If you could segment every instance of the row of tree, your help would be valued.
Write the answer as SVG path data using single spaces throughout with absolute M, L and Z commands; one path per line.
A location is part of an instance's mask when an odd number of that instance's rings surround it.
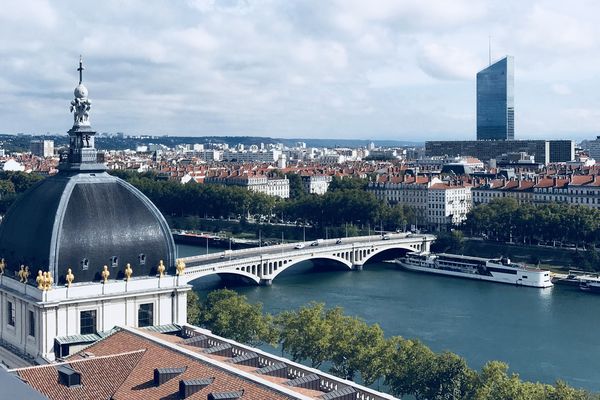
M 572 205 L 557 203 L 534 205 L 525 203 L 520 204 L 514 199 L 508 198 L 494 200 L 488 204 L 481 204 L 472 209 L 467 215 L 464 228 L 469 233 L 486 235 L 490 238 L 505 241 L 514 241 L 523 243 L 552 242 L 566 242 L 582 246 L 589 243 L 600 243 L 600 210 L 582 205 Z
M 15 199 L 38 182 L 43 179 L 43 176 L 37 174 L 33 174 L 21 172 L 16 172 L 0 171 L 0 214 L 5 214 L 8 209 Z
M 230 290 L 224 289 L 211 292 L 202 302 L 194 291 L 188 298 L 188 319 L 190 323 L 206 327 L 216 334 L 252 345 L 267 343 L 279 347 L 295 361 L 308 363 L 316 369 L 328 364 L 330 372 L 343 378 L 353 380 L 359 378 L 368 386 L 381 380 L 393 395 L 399 396 L 412 395 L 418 400 L 474 399 L 483 400 L 583 400 L 600 398 L 584 391 L 575 389 L 560 381 L 553 385 L 522 381 L 517 374 L 508 374 L 508 365 L 497 361 L 488 362 L 479 372 L 469 368 L 465 360 L 457 355 L 449 352 L 435 353 L 419 341 L 394 337 L 386 338 L 378 324 L 370 325 L 358 318 L 345 315 L 340 307 L 328 309 L 321 303 L 312 303 L 297 310 L 283 312 L 275 316 L 263 313 L 262 304 L 250 304 L 245 297 Z
M 336 226 L 342 226 L 347 223 L 374 227 L 382 227 L 389 230 L 404 229 L 410 221 L 414 221 L 414 213 L 409 207 L 399 205 L 391 206 L 378 200 L 372 193 L 364 191 L 368 182 L 364 179 L 344 179 L 334 178 L 327 193 L 323 195 L 306 194 L 302 189 L 300 176 L 293 174 L 289 176 L 292 195 L 289 199 L 281 199 L 250 191 L 242 187 L 198 184 L 193 182 L 183 185 L 174 181 L 161 180 L 156 174 L 150 173 L 140 174 L 128 172 L 114 171 L 112 173 L 128 181 L 149 197 L 165 215 L 210 217 L 219 218 L 243 218 L 250 215 L 278 216 L 282 219 L 300 222 L 322 228 Z

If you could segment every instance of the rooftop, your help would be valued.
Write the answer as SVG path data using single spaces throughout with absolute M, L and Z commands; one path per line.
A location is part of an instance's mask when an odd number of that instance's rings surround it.
M 358 398 L 372 400 L 394 399 L 394 397 L 375 391 L 316 370 L 212 334 L 208 331 L 191 326 L 185 326 L 178 335 L 163 334 L 156 330 L 138 329 L 123 327 L 60 363 L 11 370 L 35 389 L 51 399 L 73 400 L 100 399 L 198 399 L 219 398 L 226 393 L 243 392 L 241 399 L 269 400 L 286 399 L 335 399 L 350 393 L 363 396 Z M 60 382 L 60 369 L 65 366 L 80 374 L 82 384 L 69 386 Z M 205 350 L 229 344 L 226 351 L 208 354 Z M 288 382 L 315 375 L 319 377 L 293 386 Z

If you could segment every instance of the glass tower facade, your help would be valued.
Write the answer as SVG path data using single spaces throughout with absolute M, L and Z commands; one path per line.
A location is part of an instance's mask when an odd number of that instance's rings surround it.
M 514 140 L 514 60 L 512 56 L 507 56 L 477 73 L 477 140 Z

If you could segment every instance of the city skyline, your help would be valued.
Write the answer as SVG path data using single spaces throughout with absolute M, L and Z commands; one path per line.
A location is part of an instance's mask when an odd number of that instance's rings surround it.
M 380 1 L 367 5 L 360 1 L 297 3 L 198 0 L 179 4 L 134 2 L 97 4 L 89 11 L 85 5 L 42 2 L 7 2 L 0 29 L 8 40 L 0 49 L 4 73 L 0 80 L 0 133 L 65 133 L 69 121 L 63 112 L 68 106 L 78 54 L 83 54 L 87 69 L 83 80 L 90 83 L 95 112 L 92 123 L 100 131 L 163 135 L 200 136 L 206 135 L 368 139 L 419 141 L 447 138 L 476 139 L 475 74 L 488 64 L 488 38 L 491 34 L 493 60 L 510 54 L 519 59 L 515 73 L 516 108 L 515 139 L 594 138 L 600 123 L 600 101 L 595 94 L 595 50 L 599 47 L 593 16 L 598 5 L 581 1 L 570 5 L 550 1 L 527 4 L 487 2 L 474 5 L 462 0 L 450 6 L 438 1 Z

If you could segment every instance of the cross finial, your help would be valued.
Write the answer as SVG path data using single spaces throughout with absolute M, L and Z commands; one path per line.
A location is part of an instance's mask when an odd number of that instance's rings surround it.
M 76 70 L 79 71 L 79 84 L 83 83 L 82 82 L 82 73 L 85 68 L 83 66 L 83 62 L 82 57 L 80 54 L 79 66 L 80 67 Z

